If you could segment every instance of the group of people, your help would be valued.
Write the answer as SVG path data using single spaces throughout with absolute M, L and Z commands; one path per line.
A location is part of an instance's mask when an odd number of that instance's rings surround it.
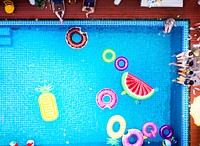
M 63 23 L 63 20 L 65 12 L 65 5 L 64 0 L 52 0 L 52 7 L 53 11 L 55 14 L 59 19 L 61 24 Z M 86 16 L 88 19 L 89 15 L 89 14 L 94 13 L 95 10 L 96 0 L 83 0 L 82 9 L 82 11 L 86 12 Z M 75 4 L 76 2 L 76 0 L 69 0 L 70 5 L 71 4 Z
M 173 55 L 173 57 L 176 57 L 176 62 L 169 63 L 169 65 L 173 65 L 178 67 L 178 68 L 177 72 L 179 76 L 175 79 L 171 81 L 176 82 L 185 86 L 196 86 L 200 85 L 200 71 L 195 71 L 194 68 L 194 57 L 199 55 L 195 54 L 197 52 L 199 52 L 198 50 L 195 52 L 196 51 L 191 50 L 187 50 L 187 51 L 181 53 L 177 55 Z M 166 33 L 170 33 L 174 25 L 175 26 L 176 26 L 175 21 L 173 18 L 170 18 L 166 20 L 164 25 L 165 29 L 164 29 L 163 33 L 168 34 Z M 200 61 L 197 61 L 196 64 L 200 64 Z
M 196 86 L 200 85 L 200 71 L 194 71 L 194 66 L 193 68 L 194 62 L 194 56 L 195 56 L 193 51 L 192 50 L 188 50 L 186 51 L 181 53 L 177 55 L 172 55 L 177 58 L 177 62 L 173 62 L 168 65 L 173 65 L 179 67 L 177 72 L 179 76 L 174 80 L 171 81 L 176 82 L 185 86 Z

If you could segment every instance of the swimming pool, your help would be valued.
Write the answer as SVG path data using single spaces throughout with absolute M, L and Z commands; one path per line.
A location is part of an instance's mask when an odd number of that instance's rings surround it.
M 170 82 L 177 76 L 173 71 L 175 68 L 170 67 L 168 64 L 173 61 L 172 54 L 186 50 L 189 46 L 187 39 L 189 32 L 189 23 L 186 19 L 177 21 L 177 27 L 172 30 L 171 34 L 163 35 L 163 21 L 143 20 L 104 20 L 84 21 L 65 21 L 64 25 L 60 25 L 57 21 L 0 21 L 0 47 L 1 51 L 0 56 L 1 77 L 0 88 L 1 95 L 0 102 L 1 129 L 0 136 L 0 145 L 8 144 L 12 141 L 16 141 L 21 145 L 25 145 L 26 141 L 30 139 L 34 140 L 36 145 L 75 145 L 84 146 L 93 145 L 100 146 L 107 145 L 106 141 L 109 137 L 107 133 L 106 128 L 109 118 L 115 115 L 120 115 L 126 120 L 126 134 L 128 129 L 134 128 L 141 130 L 143 125 L 147 122 L 154 122 L 159 128 L 163 125 L 167 124 L 172 126 L 174 130 L 174 135 L 177 139 L 180 146 L 187 146 L 189 139 L 189 122 L 188 109 L 189 97 L 187 88 Z M 127 95 L 122 95 L 121 75 L 125 72 L 129 72 L 140 78 L 155 89 L 154 95 L 148 99 L 139 102 Z M 52 85 L 51 93 L 55 95 L 58 111 L 58 118 L 50 123 L 43 120 L 40 111 L 40 106 L 37 101 L 41 94 L 35 89 L 45 85 Z M 85 47 L 79 50 L 73 49 L 69 47 L 65 40 L 66 32 L 71 28 L 76 26 L 81 27 L 82 31 L 88 33 L 88 42 Z M 105 88 L 109 88 L 116 92 L 118 99 L 116 106 L 112 109 L 107 108 L 103 109 L 99 108 L 96 102 L 96 96 L 99 91 Z M 126 57 L 129 62 L 128 68 L 124 71 L 120 71 L 115 68 L 114 63 L 107 63 L 103 61 L 102 56 L 103 50 L 110 48 L 115 51 L 117 57 L 122 56 Z M 146 138 L 143 145 L 161 145 L 162 139 L 158 133 L 155 138 Z M 117 122 L 114 126 L 115 130 L 119 129 L 119 125 Z M 121 144 L 121 138 L 119 140 Z

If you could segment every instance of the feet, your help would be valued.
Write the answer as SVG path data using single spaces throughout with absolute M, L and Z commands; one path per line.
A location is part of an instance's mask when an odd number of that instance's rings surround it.
M 168 64 L 170 65 L 168 66 L 176 64 L 173 62 Z
M 162 32 L 165 34 L 168 32 L 164 31 Z
M 61 17 L 60 22 L 60 24 L 63 24 L 63 19 Z

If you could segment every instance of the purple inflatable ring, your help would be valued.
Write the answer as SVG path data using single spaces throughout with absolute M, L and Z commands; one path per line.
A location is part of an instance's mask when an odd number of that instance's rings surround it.
M 164 139 L 170 139 L 173 135 L 174 131 L 172 127 L 169 125 L 164 125 L 160 128 L 159 132 L 160 136 Z M 165 135 L 165 130 L 166 130 L 170 131 L 166 134 Z
M 121 56 L 116 59 L 114 64 L 115 64 L 116 69 L 120 70 L 118 71 L 122 71 L 126 69 L 127 69 L 128 65 L 128 61 L 125 57 Z M 121 62 L 125 63 L 121 66 L 118 64 Z

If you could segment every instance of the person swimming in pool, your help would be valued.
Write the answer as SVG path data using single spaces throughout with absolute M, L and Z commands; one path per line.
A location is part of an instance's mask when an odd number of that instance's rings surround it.
M 173 18 L 170 18 L 166 20 L 164 26 L 165 26 L 165 30 L 163 31 L 166 35 L 166 33 L 170 33 L 174 25 L 175 26 L 176 26 L 175 21 Z

